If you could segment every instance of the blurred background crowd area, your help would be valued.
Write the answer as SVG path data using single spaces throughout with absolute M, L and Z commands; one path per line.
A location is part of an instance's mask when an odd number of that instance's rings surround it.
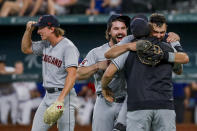
M 154 12 L 169 13 L 177 14 L 178 13 L 197 13 L 197 1 L 195 0 L 0 0 L 0 4 L 1 10 L 0 15 L 1 17 L 14 16 L 33 16 L 45 14 L 65 15 L 72 14 L 79 14 L 94 15 L 103 14 L 124 13 L 136 13 L 143 12 L 150 13 Z

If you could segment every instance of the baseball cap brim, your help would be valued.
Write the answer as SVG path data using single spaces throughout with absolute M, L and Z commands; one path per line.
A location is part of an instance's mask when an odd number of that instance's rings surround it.
M 40 27 L 42 26 L 38 23 L 32 25 L 35 27 Z

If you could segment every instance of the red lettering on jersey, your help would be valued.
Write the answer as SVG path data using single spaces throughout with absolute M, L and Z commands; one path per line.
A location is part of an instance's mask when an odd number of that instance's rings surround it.
M 56 59 L 55 58 L 55 62 L 54 65 L 58 66 L 58 61 L 60 60 Z
M 63 107 L 59 105 L 58 104 L 57 108 L 60 109 Z
M 57 67 L 61 67 L 62 63 L 61 59 L 60 61 L 59 59 L 57 66 Z
M 49 64 L 49 60 L 51 56 L 48 56 L 47 54 L 47 61 Z
M 87 59 L 84 59 L 81 63 L 83 66 L 87 61 Z
M 61 67 L 62 63 L 62 61 L 57 58 L 53 57 L 54 56 L 49 56 L 45 54 L 43 54 L 42 60 L 45 62 L 52 64 L 58 67 L 59 69 Z
M 47 63 L 48 55 L 45 55 L 44 59 L 45 63 L 46 61 Z
M 56 65 L 55 62 L 56 58 L 54 56 L 51 63 L 51 64 Z

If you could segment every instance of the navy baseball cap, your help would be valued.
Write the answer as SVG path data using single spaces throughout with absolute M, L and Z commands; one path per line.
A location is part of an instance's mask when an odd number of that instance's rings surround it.
M 54 15 L 44 15 L 40 17 L 37 23 L 32 26 L 39 27 L 49 26 L 54 27 L 60 27 L 60 25 L 57 19 Z
M 148 18 L 144 15 L 143 14 L 139 14 L 134 16 L 133 16 L 131 20 L 131 22 L 137 18 L 143 19 L 144 20 L 148 22 Z
M 150 33 L 150 27 L 148 22 L 148 18 L 146 16 L 142 15 L 137 15 L 133 17 L 130 25 L 131 33 L 135 36 L 133 37 L 140 38 L 146 36 L 148 36 Z
M 130 25 L 130 22 L 131 20 L 129 16 L 118 14 L 113 14 L 113 16 L 112 14 L 108 20 L 107 25 L 108 26 L 114 21 L 118 19 L 120 19 L 124 20 L 127 27 L 131 26 Z

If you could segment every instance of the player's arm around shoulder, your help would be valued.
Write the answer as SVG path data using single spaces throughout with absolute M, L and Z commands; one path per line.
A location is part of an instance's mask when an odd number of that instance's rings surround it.
M 105 53 L 105 57 L 108 59 L 112 59 L 117 57 L 126 52 L 130 50 L 132 51 L 136 51 L 136 42 L 129 42 L 131 43 L 127 43 L 122 45 L 115 45 Z
M 168 34 L 167 41 L 168 42 L 170 43 L 172 47 L 176 48 L 176 46 L 180 46 L 182 48 L 180 44 L 180 36 L 177 34 L 173 32 L 169 32 Z M 187 53 L 181 51 L 181 53 L 178 49 L 177 52 L 175 54 L 175 63 L 183 64 L 187 64 L 189 61 L 189 55 L 188 57 Z
M 136 42 L 130 42 L 135 38 L 131 35 L 129 36 L 127 36 L 122 39 L 124 40 L 122 40 L 117 44 L 113 46 L 104 54 L 107 59 L 112 59 L 117 57 L 126 52 L 130 50 L 132 51 L 136 51 Z
M 174 63 L 183 64 L 187 64 L 189 61 L 189 57 L 186 52 L 184 52 L 179 41 L 174 41 L 176 42 L 172 42 L 170 43 L 172 47 L 174 50 Z
M 167 39 L 165 40 L 170 43 L 177 41 L 180 41 L 180 36 L 177 34 L 173 32 L 169 32 L 168 35 Z
M 21 51 L 25 54 L 32 54 L 33 53 L 32 48 L 32 40 L 31 39 L 32 33 L 35 27 L 32 25 L 36 23 L 35 21 L 29 21 L 26 25 L 26 29 L 22 39 L 21 46 Z
M 98 48 L 95 48 L 91 50 L 80 64 L 77 70 L 77 80 L 82 80 L 87 79 L 89 78 L 99 70 L 104 70 L 106 69 L 108 65 L 106 64 L 108 64 L 107 60 L 100 61 L 96 60 L 99 58 L 97 58 L 99 54 L 98 52 Z

